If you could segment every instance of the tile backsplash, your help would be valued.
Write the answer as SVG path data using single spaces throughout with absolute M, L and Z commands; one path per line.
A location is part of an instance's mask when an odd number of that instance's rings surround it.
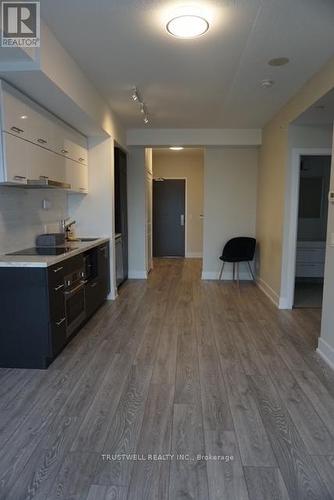
M 0 187 L 0 254 L 6 253 L 34 246 L 36 236 L 43 233 L 59 231 L 59 221 L 67 216 L 68 211 L 67 206 L 67 193 L 59 190 L 41 189 L 28 189 L 9 187 Z M 43 200 L 47 200 L 50 204 L 50 208 L 43 210 Z

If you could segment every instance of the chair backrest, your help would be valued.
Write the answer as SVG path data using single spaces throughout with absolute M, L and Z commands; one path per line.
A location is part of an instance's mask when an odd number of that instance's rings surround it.
M 254 257 L 256 245 L 256 239 L 248 237 L 238 237 L 231 239 L 225 244 L 222 255 L 222 260 L 228 262 L 235 262 L 252 261 Z

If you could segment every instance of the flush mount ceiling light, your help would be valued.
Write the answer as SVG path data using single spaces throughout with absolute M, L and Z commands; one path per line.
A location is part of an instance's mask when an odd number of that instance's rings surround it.
M 166 27 L 168 33 L 175 37 L 186 39 L 199 37 L 207 32 L 209 28 L 209 23 L 204 17 L 197 15 L 186 14 L 173 17 L 167 22 Z
M 276 67 L 283 66 L 289 63 L 290 62 L 289 58 L 285 57 L 277 57 L 279 58 L 274 58 L 270 60 L 269 59 L 268 65 Z
M 269 88 L 273 86 L 275 82 L 273 80 L 267 79 L 265 79 L 261 81 L 261 87 L 264 88 Z
M 168 149 L 175 151 L 179 151 L 185 149 L 181 146 L 173 146 Z

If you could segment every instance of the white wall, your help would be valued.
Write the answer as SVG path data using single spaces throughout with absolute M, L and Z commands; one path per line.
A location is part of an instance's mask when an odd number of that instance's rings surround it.
M 319 339 L 318 351 L 325 360 L 334 368 L 334 309 L 333 305 L 334 301 L 334 223 L 334 204 L 330 202 L 329 207 L 328 218 L 327 241 L 326 256 L 325 273 L 324 288 L 323 303 L 322 316 L 321 335 Z M 334 162 L 334 137 L 333 140 L 333 145 L 331 177 L 331 191 L 334 191 L 334 170 L 333 166 Z
M 116 295 L 115 265 L 114 244 L 114 141 L 110 138 L 106 140 L 96 139 L 89 139 L 89 175 L 88 179 L 89 185 L 89 195 L 69 195 L 68 200 L 68 205 L 69 215 L 77 221 L 76 229 L 78 236 L 89 237 L 99 237 L 101 236 L 110 238 L 111 293 L 109 298 L 113 299 Z
M 67 195 L 64 191 L 48 190 L 36 190 L 7 187 L 0 187 L 0 254 L 11 252 L 35 246 L 35 239 L 37 235 L 47 232 L 59 232 L 59 221 L 66 217 L 67 209 Z M 50 209 L 46 210 L 42 209 L 42 201 L 45 199 L 51 203 Z
M 219 259 L 224 245 L 229 239 L 238 236 L 245 236 L 254 237 L 256 228 L 256 209 L 258 154 L 257 149 L 209 147 L 205 149 L 204 160 L 204 237 L 203 260 L 203 279 L 218 279 L 221 263 Z M 231 265 L 226 264 L 224 274 L 224 279 L 232 279 Z M 245 267 L 240 266 L 241 279 L 251 279 Z
M 186 224 L 187 228 L 186 241 L 186 257 L 202 257 L 203 249 L 203 224 L 201 216 L 203 213 L 203 166 L 204 162 L 203 149 L 185 149 L 181 151 L 172 151 L 168 149 L 155 149 L 153 152 L 153 173 L 154 177 L 186 178 L 187 188 L 187 193 Z
M 146 264 L 146 193 L 145 158 L 146 160 L 145 148 L 141 147 L 133 147 L 129 149 L 127 168 L 128 224 L 129 274 L 129 278 L 138 279 L 144 279 L 147 277 Z

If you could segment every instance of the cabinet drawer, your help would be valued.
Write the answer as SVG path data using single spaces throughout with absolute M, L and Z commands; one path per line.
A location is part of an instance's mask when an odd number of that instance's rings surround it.
M 299 277 L 323 277 L 324 275 L 324 263 L 298 263 L 297 261 L 296 270 L 296 276 Z
M 297 262 L 303 263 L 316 262 L 321 262 L 321 263 L 325 262 L 325 248 L 297 248 Z

